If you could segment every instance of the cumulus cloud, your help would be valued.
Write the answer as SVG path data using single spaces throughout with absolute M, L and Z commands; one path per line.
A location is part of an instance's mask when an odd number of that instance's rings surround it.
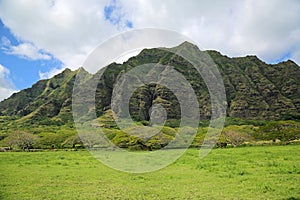
M 22 58 L 24 58 L 30 60 L 50 60 L 51 58 L 51 56 L 49 54 L 45 53 L 41 50 L 40 50 L 32 44 L 30 43 L 21 43 L 17 45 L 12 45 L 10 41 L 5 37 L 2 37 L 1 40 L 2 42 L 1 49 L 4 53 L 12 55 L 16 55 Z
M 57 1 L 53 0 L 45 1 L 32 1 L 13 0 L 9 1 L 0 1 L 0 16 L 3 22 L 11 31 L 17 37 L 31 42 L 38 48 L 50 53 L 63 62 L 67 67 L 74 69 L 80 67 L 86 57 L 99 43 L 107 38 L 112 34 L 117 31 L 117 27 L 106 20 L 103 13 L 104 8 L 109 2 L 97 0 L 85 0 L 87 1 L 75 0 Z
M 157 0 L 149 1 L 137 1 L 129 0 L 123 2 L 123 8 L 130 11 L 130 17 L 135 27 L 147 26 L 162 27 L 176 30 L 189 36 L 195 41 L 199 43 L 201 48 L 208 49 L 215 49 L 230 56 L 241 56 L 249 54 L 256 54 L 262 59 L 268 62 L 272 62 L 281 58 L 289 52 L 293 60 L 300 64 L 300 58 L 294 53 L 300 51 L 300 39 L 299 35 L 300 27 L 300 2 L 295 0 L 285 1 L 275 0 L 271 2 L 267 0 L 257 1 L 247 0 L 235 1 L 231 0 L 227 1 L 218 1 L 214 2 L 206 0 L 194 1 L 186 1 L 180 0 L 175 3 L 170 0 L 161 1 Z
M 106 20 L 107 20 L 114 25 L 116 25 L 117 26 L 119 30 L 125 30 L 128 28 L 133 28 L 133 26 L 132 22 L 127 19 L 126 18 L 127 13 L 124 10 L 119 2 L 115 0 L 112 0 L 108 5 L 104 7 L 104 15 Z
M 97 45 L 118 33 L 133 27 L 135 28 L 154 27 L 174 30 L 189 36 L 193 41 L 197 42 L 202 49 L 214 49 L 230 56 L 241 56 L 249 54 L 255 54 L 266 62 L 273 62 L 282 58 L 287 54 L 300 65 L 300 48 L 300 3 L 296 0 L 283 1 L 279 0 L 270 1 L 264 0 L 259 1 L 247 0 L 212 1 L 206 0 L 193 1 L 153 0 L 149 1 L 139 0 L 129 0 L 123 1 L 113 0 L 109 1 L 97 0 L 71 0 L 59 1 L 51 0 L 39 1 L 11 0 L 9 1 L 0 1 L 0 17 L 5 25 L 9 28 L 16 37 L 29 41 L 38 49 L 43 49 L 62 61 L 64 65 L 72 69 L 80 67 L 88 55 Z
M 17 91 L 14 86 L 10 78 L 9 79 L 10 72 L 7 68 L 0 64 L 0 101 L 1 101 Z
M 54 68 L 56 67 L 53 68 L 49 71 L 47 72 L 43 72 L 39 71 L 39 75 L 40 79 L 47 79 L 51 78 L 57 74 L 61 73 L 65 68 L 64 67 L 62 68 Z

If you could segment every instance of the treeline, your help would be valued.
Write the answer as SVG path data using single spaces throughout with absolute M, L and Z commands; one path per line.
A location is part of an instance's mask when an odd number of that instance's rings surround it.
M 219 137 L 206 138 L 212 142 L 216 142 L 218 147 L 266 144 L 286 144 L 292 141 L 295 142 L 300 142 L 300 122 L 294 121 L 254 121 L 245 123 L 237 120 L 229 119 L 226 124 Z M 37 128 L 30 131 L 26 130 L 20 131 L 14 131 L 10 133 L 0 133 L 0 146 L 5 147 L 8 149 L 25 151 L 32 149 L 50 149 L 79 148 L 100 148 L 105 147 L 105 143 L 101 142 L 92 131 L 87 131 L 78 136 L 74 128 L 60 129 L 55 132 L 49 132 L 41 131 L 41 128 Z M 121 148 L 127 148 L 131 150 L 153 150 L 160 149 L 168 145 L 175 137 L 179 129 L 178 127 L 157 127 L 161 130 L 155 135 L 147 139 L 141 139 L 138 135 L 143 133 L 141 131 L 149 131 L 149 127 L 141 125 L 138 125 L 127 130 L 120 130 L 115 127 L 110 127 L 105 124 L 106 127 L 102 127 L 103 132 L 108 139 L 117 146 Z M 201 147 L 207 132 L 208 128 L 207 126 L 201 126 L 197 130 L 190 127 L 186 127 L 180 128 L 187 134 L 197 132 L 197 133 L 190 147 Z M 135 132 L 137 136 L 127 134 L 127 132 Z M 188 141 L 182 140 L 182 144 Z

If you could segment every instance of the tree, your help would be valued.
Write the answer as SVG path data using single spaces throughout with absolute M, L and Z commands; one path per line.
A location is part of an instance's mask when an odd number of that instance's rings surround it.
M 107 147 L 108 142 L 101 133 L 100 133 L 89 131 L 88 130 L 84 132 L 79 134 L 80 138 L 80 139 L 85 147 L 89 149 L 90 149 L 96 146 Z
M 274 121 L 268 123 L 263 126 L 260 127 L 258 133 L 260 135 L 256 136 L 260 139 L 269 140 L 274 140 L 278 139 L 282 141 L 286 141 L 295 140 L 300 138 L 300 124 L 299 122 L 291 121 Z
M 250 140 L 250 136 L 246 135 L 248 134 L 244 134 L 231 130 L 226 130 L 222 133 L 224 136 L 226 141 L 234 146 L 238 146 L 242 145 L 245 141 L 249 141 Z
M 10 135 L 6 138 L 5 139 L 4 143 L 8 146 L 12 148 L 14 148 L 16 147 L 22 150 L 23 151 L 28 150 L 33 148 L 33 145 L 36 140 L 37 140 L 37 136 L 34 135 L 29 133 L 23 132 L 17 132 Z
M 76 148 L 76 144 L 77 145 L 83 146 L 83 144 L 80 137 L 79 137 L 77 133 L 76 135 L 74 135 L 65 140 L 62 145 L 64 147 L 69 146 L 73 148 Z
M 44 132 L 44 133 L 39 135 L 40 137 L 36 143 L 35 144 L 36 147 L 41 148 L 61 148 L 62 145 L 61 144 L 65 141 L 68 136 L 68 135 L 54 133 L 50 133 Z

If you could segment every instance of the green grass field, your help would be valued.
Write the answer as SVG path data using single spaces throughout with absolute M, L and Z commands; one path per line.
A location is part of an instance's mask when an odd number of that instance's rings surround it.
M 300 145 L 289 145 L 285 146 L 266 146 L 220 149 L 214 149 L 208 156 L 201 160 L 198 159 L 198 149 L 189 149 L 178 161 L 159 171 L 142 174 L 132 174 L 116 171 L 103 165 L 86 151 L 60 151 L 38 152 L 10 152 L 0 153 L 0 199 L 11 199 L 16 200 L 31 199 L 300 199 Z

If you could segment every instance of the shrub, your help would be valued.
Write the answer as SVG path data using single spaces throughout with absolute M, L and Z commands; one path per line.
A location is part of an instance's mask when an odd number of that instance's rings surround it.
M 62 144 L 63 148 L 64 147 L 80 148 L 83 147 L 83 144 L 79 136 L 78 135 L 78 134 L 71 136 L 65 140 Z
M 50 133 L 42 133 L 41 135 L 40 133 L 40 138 L 38 140 L 35 145 L 36 148 L 61 148 L 64 141 L 70 136 L 66 134 Z
M 286 141 L 295 140 L 300 138 L 300 124 L 299 122 L 291 121 L 272 121 L 260 127 L 257 134 L 255 135 L 257 139 L 270 140 L 274 140 L 278 139 L 282 141 Z
M 15 133 L 14 133 L 5 138 L 3 142 L 8 146 L 11 148 L 18 148 L 22 150 L 23 151 L 28 150 L 33 148 L 33 146 L 37 139 L 37 136 L 34 135 L 29 133 L 23 132 L 17 132 Z
M 242 134 L 238 132 L 231 130 L 226 130 L 222 132 L 221 136 L 221 138 L 223 134 L 224 137 L 226 142 L 232 144 L 234 146 L 239 146 L 243 144 L 244 142 L 252 140 L 250 136 L 246 134 Z

